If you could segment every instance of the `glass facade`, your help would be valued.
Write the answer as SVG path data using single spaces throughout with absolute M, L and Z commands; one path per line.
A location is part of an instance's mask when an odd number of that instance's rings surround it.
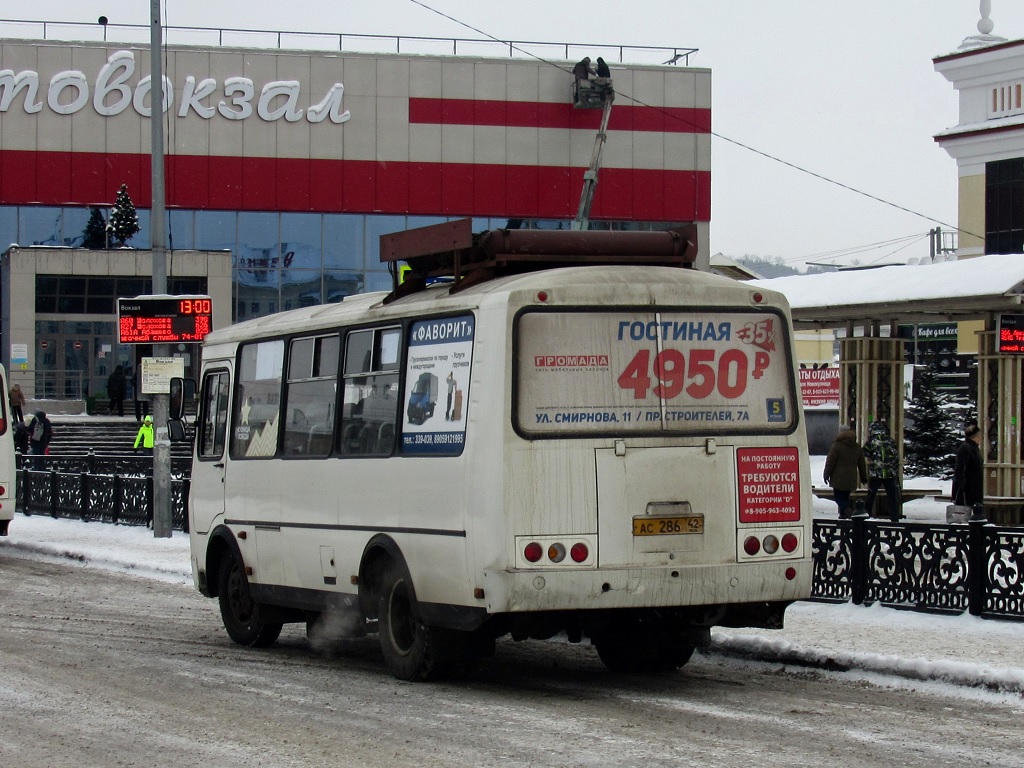
M 448 221 L 443 217 L 372 214 L 339 214 L 219 211 L 175 209 L 168 211 L 168 245 L 173 249 L 230 250 L 233 255 L 233 300 L 232 321 L 250 319 L 293 308 L 336 302 L 350 294 L 391 289 L 391 278 L 379 258 L 379 239 L 381 235 Z M 10 244 L 80 247 L 89 213 L 88 207 L 0 206 L 0 241 L 5 249 Z M 100 286 L 96 278 L 75 283 L 73 279 L 53 279 L 53 284 L 40 282 L 41 294 L 37 299 L 37 312 L 91 313 L 108 311 L 109 297 L 145 293 L 128 285 Z M 547 220 L 511 220 L 504 218 L 473 218 L 474 231 L 510 226 L 543 229 L 568 229 L 569 221 Z M 653 222 L 591 222 L 594 229 L 664 229 L 674 224 Z M 149 210 L 137 209 L 141 230 L 129 243 L 134 248 L 149 249 Z

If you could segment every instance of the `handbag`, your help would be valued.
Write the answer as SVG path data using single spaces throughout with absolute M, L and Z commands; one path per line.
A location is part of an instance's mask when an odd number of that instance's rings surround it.
M 954 504 L 949 504 L 946 508 L 946 520 L 947 524 L 966 523 L 971 519 L 973 512 L 972 507 L 964 505 Z

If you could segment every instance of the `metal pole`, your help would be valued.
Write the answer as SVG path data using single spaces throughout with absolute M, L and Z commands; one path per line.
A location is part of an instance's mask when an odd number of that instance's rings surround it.
M 150 222 L 152 255 L 152 294 L 167 294 L 167 271 L 166 256 L 163 107 L 162 31 L 159 0 L 151 0 L 151 153 L 152 201 Z M 170 442 L 168 433 L 169 393 L 159 393 L 152 396 L 155 436 L 153 459 L 153 525 L 154 537 L 169 538 L 172 534 L 173 521 L 171 505 L 170 468 Z M 168 344 L 154 345 L 154 356 L 166 358 L 170 354 Z

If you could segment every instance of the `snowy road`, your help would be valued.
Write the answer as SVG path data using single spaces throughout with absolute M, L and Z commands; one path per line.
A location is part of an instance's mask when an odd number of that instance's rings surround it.
M 966 695 L 945 684 L 905 683 L 890 677 L 853 676 L 699 654 L 679 673 L 666 677 L 616 677 L 605 671 L 591 648 L 560 643 L 499 644 L 498 656 L 467 677 L 437 684 L 401 684 L 385 672 L 374 637 L 320 650 L 311 649 L 299 627 L 288 627 L 277 647 L 262 651 L 237 647 L 225 636 L 215 605 L 186 585 L 49 561 L 9 548 L 0 549 L 0 592 L 5 613 L 0 631 L 0 712 L 0 764 L 12 768 L 55 766 L 344 766 L 742 766 L 799 765 L 866 766 L 1023 765 L 1024 756 L 1023 702 L 1019 696 L 972 689 Z

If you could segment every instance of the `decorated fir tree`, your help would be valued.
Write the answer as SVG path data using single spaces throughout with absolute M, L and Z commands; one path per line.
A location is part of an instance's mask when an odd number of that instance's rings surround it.
M 90 211 L 90 216 L 83 233 L 83 238 L 82 247 L 88 249 L 104 249 L 108 246 L 106 231 L 107 224 L 99 207 L 92 207 Z
M 128 193 L 126 184 L 122 184 L 116 196 L 115 202 L 110 214 L 109 223 L 112 241 L 119 247 L 123 247 L 140 229 L 138 218 L 135 207 Z
M 904 449 L 905 475 L 948 479 L 952 474 L 959 430 L 956 414 L 957 409 L 950 395 L 944 393 L 938 388 L 936 374 L 931 366 L 923 366 L 916 369 L 914 377 L 913 397 L 910 405 L 906 410 L 906 425 L 904 431 Z

